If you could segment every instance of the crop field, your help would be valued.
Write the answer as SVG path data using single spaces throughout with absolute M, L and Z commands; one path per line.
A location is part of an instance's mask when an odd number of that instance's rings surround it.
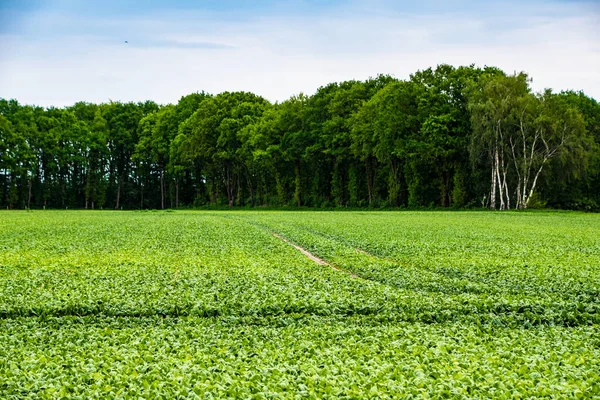
M 0 399 L 42 398 L 127 398 L 356 398 L 600 398 L 600 215 L 562 212 L 333 212 L 231 211 L 120 212 L 106 211 L 0 211 Z

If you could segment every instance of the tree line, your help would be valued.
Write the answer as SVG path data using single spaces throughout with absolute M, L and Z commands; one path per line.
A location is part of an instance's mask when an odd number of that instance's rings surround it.
M 532 92 L 527 74 L 507 74 L 498 68 L 442 65 L 413 73 L 407 81 L 383 75 L 364 81 L 348 81 L 320 87 L 313 96 L 298 95 L 275 105 L 255 94 L 244 92 L 227 92 L 216 95 L 199 92 L 182 97 L 177 104 L 159 105 L 154 102 L 93 104 L 82 102 L 63 108 L 23 105 L 14 100 L 0 99 L 0 207 L 5 208 L 40 208 L 131 209 L 211 206 L 374 207 L 437 207 L 506 209 L 548 206 L 557 208 L 599 210 L 600 200 L 600 105 L 582 92 Z

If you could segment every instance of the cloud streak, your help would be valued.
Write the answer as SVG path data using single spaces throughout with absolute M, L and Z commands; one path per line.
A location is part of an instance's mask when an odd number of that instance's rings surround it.
M 154 40 L 138 40 L 126 41 L 128 46 L 133 47 L 151 49 L 153 48 L 158 49 L 162 48 L 169 49 L 233 49 L 236 47 L 225 44 L 212 42 L 191 41 L 163 40 L 158 39 Z

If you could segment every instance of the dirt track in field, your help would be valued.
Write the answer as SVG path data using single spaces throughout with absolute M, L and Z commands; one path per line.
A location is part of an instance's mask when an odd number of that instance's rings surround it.
M 360 277 L 350 272 L 344 270 L 318 257 L 311 253 L 307 250 L 290 241 L 278 234 L 272 233 L 275 237 L 292 246 L 298 250 L 307 257 L 311 260 L 320 265 L 324 265 L 328 266 L 334 270 L 344 273 L 354 278 L 360 278 Z

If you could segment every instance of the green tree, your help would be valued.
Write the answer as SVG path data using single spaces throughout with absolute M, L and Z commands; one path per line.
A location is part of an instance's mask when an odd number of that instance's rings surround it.
M 404 164 L 407 160 L 410 142 L 419 129 L 417 110 L 418 86 L 410 82 L 391 82 L 373 96 L 355 115 L 353 121 L 352 140 L 352 148 L 354 152 L 365 164 L 367 175 L 367 180 L 369 204 L 373 203 L 376 191 L 375 184 L 378 165 L 386 165 L 389 169 L 387 186 L 389 202 L 394 205 L 400 205 L 403 178 L 402 174 Z
M 568 106 L 549 90 L 537 95 L 530 93 L 527 74 L 522 73 L 514 76 L 497 76 L 484 80 L 482 85 L 472 92 L 471 108 L 474 133 L 472 151 L 477 152 L 483 149 L 488 153 L 491 167 L 490 207 L 496 209 L 496 193 L 500 201 L 500 209 L 509 209 L 512 201 L 516 208 L 527 208 L 535 193 L 539 179 L 551 159 L 558 158 L 566 165 L 584 165 L 592 142 L 586 137 L 585 122 L 581 114 L 575 109 Z
M 244 167 L 241 160 L 239 151 L 241 144 L 238 134 L 243 128 L 259 119 L 269 103 L 262 98 L 253 94 L 244 92 L 224 93 L 204 100 L 200 105 L 197 111 L 190 117 L 189 126 L 191 130 L 184 146 L 192 159 L 201 158 L 206 164 L 206 174 L 210 183 L 211 198 L 213 203 L 216 202 L 220 186 L 224 187 L 228 206 L 233 206 L 238 199 Z

